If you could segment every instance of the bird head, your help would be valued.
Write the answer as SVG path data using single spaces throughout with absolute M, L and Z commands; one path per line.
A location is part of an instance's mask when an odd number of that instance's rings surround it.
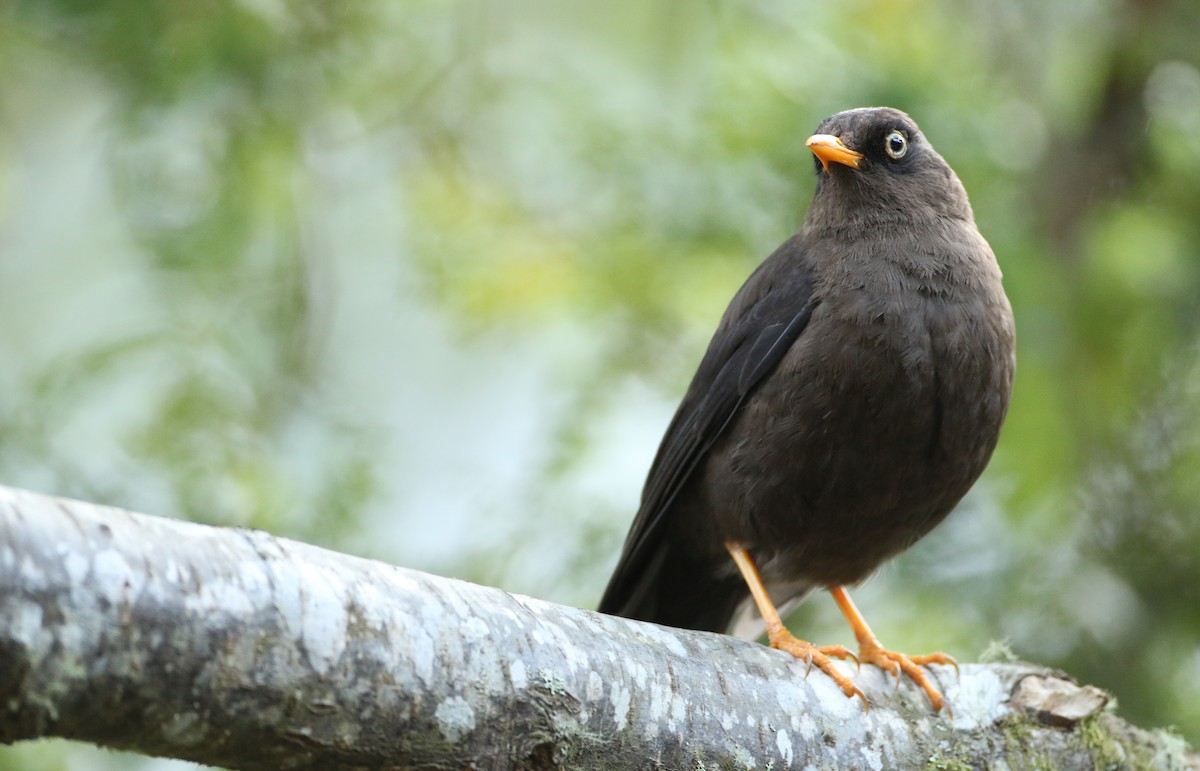
M 927 141 L 915 122 L 903 112 L 890 108 L 860 108 L 839 113 L 824 120 L 806 143 L 814 155 L 818 182 L 808 219 L 809 225 L 842 227 L 852 224 L 908 223 L 947 218 L 973 220 L 965 191 L 951 168 Z

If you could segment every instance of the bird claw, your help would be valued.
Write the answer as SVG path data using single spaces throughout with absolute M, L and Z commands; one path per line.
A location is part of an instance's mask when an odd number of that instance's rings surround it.
M 848 698 L 857 697 L 862 700 L 865 709 L 869 710 L 869 703 L 863 691 L 833 666 L 832 659 L 836 658 L 842 660 L 853 659 L 857 664 L 860 658 L 842 645 L 818 646 L 797 638 L 785 629 L 770 635 L 770 645 L 806 662 L 805 678 L 814 667 L 830 677 Z
M 952 665 L 958 673 L 959 668 L 956 660 L 943 652 L 917 656 L 911 656 L 885 649 L 877 643 L 863 645 L 858 655 L 862 662 L 871 664 L 897 677 L 897 687 L 901 678 L 901 674 L 906 675 L 925 692 L 935 711 L 941 711 L 946 705 L 944 698 L 930 680 L 923 667 L 933 664 Z
M 952 666 L 956 673 L 956 678 L 961 676 L 959 664 L 955 658 L 945 653 L 937 652 L 935 653 L 908 657 L 913 663 L 919 666 L 927 666 L 932 664 L 936 664 Z

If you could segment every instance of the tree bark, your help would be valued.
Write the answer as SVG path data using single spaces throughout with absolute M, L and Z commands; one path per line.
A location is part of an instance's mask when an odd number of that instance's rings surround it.
M 1106 708 L 1107 696 L 1053 671 L 1018 663 L 933 669 L 954 714 L 934 714 L 920 691 L 869 666 L 852 675 L 871 700 L 870 710 L 786 654 L 721 635 L 682 631 L 593 613 L 323 550 L 256 531 L 209 527 L 0 487 L 0 742 L 50 736 L 239 769 L 585 769 L 986 768 L 1200 768 L 1180 739 L 1131 727 Z

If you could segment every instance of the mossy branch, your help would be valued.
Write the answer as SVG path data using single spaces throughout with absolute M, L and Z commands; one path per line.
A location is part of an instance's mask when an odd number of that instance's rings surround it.
M 52 736 L 239 769 L 496 768 L 548 769 L 693 768 L 980 768 L 984 766 L 1082 768 L 1117 762 L 1121 767 L 1200 768 L 1178 739 L 1133 728 L 1105 709 L 1106 696 L 1052 672 L 1027 664 L 969 665 L 935 672 L 954 714 L 933 714 L 921 692 L 868 666 L 854 676 L 872 701 L 870 711 L 786 655 L 721 635 L 679 631 L 597 614 L 339 554 L 255 531 L 208 527 L 0 487 L 0 742 Z

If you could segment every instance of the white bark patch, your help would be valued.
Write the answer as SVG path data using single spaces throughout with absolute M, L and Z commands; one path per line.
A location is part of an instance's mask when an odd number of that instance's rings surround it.
M 669 688 L 656 682 L 651 684 L 649 689 L 650 693 L 650 699 L 648 707 L 648 715 L 651 721 L 656 723 L 663 720 L 665 716 L 670 703 L 671 695 Z
M 27 557 L 20 562 L 20 577 L 23 585 L 32 587 L 45 585 L 46 579 L 44 571 L 32 560 Z
M 664 648 L 671 653 L 685 658 L 688 654 L 687 650 L 678 637 L 666 629 L 656 625 L 638 627 L 643 636 L 649 638 L 655 643 Z
M 477 617 L 473 617 L 467 619 L 462 628 L 463 638 L 471 640 L 484 640 L 489 636 L 490 630 L 487 624 Z
M 15 616 L 6 620 L 11 624 L 10 633 L 14 639 L 31 648 L 39 644 L 39 639 L 43 634 L 43 612 L 41 606 L 31 603 L 18 607 Z
M 550 627 L 555 643 L 559 647 L 567 661 L 569 672 L 574 675 L 582 671 L 586 671 L 592 668 L 587 649 L 576 644 L 575 640 L 570 636 L 564 628 L 556 625 Z
M 297 573 L 290 563 L 290 557 L 279 545 L 268 545 L 260 547 L 271 578 L 274 606 L 284 624 L 285 629 L 292 634 L 299 634 L 302 626 L 303 610 Z
M 413 672 L 423 685 L 428 686 L 434 682 L 436 655 L 436 647 L 432 636 L 424 626 L 418 627 L 409 626 L 401 628 L 401 633 L 395 644 L 405 647 L 413 668 Z
M 450 742 L 456 744 L 475 729 L 475 716 L 474 711 L 465 699 L 458 697 L 451 697 L 440 704 L 435 713 L 435 717 L 440 733 Z
M 88 579 L 88 570 L 90 566 L 88 558 L 76 551 L 71 551 L 66 554 L 62 554 L 66 549 L 64 545 L 59 550 L 59 555 L 62 559 L 62 566 L 66 570 L 68 578 L 71 578 L 71 586 L 78 586 Z
M 107 549 L 96 554 L 92 561 L 92 578 L 96 583 L 96 587 L 106 600 L 115 605 L 119 604 L 134 595 L 144 579 L 142 574 L 134 572 L 122 554 L 113 549 Z
M 1009 698 L 1008 688 L 996 674 L 986 670 L 980 670 L 976 676 L 969 678 L 959 678 L 956 682 L 958 687 L 951 705 L 953 712 L 952 724 L 955 728 L 970 729 L 992 724 L 1007 711 L 1006 703 Z
M 633 662 L 626 667 L 633 681 L 639 689 L 645 688 L 647 683 L 648 671 L 640 662 Z
M 776 732 L 776 744 L 785 766 L 791 766 L 793 759 L 793 747 L 789 736 L 786 731 L 781 729 Z
M 798 732 L 806 741 L 810 741 L 816 737 L 818 733 L 818 727 L 816 723 L 809 714 L 805 713 L 800 716 L 798 721 L 799 725 Z
M 528 681 L 526 668 L 524 662 L 520 660 L 513 660 L 509 668 L 510 680 L 515 691 L 522 691 L 527 687 Z
M 393 597 L 406 595 L 423 598 L 422 585 L 398 570 L 386 572 L 387 582 L 356 581 L 348 593 L 360 619 L 370 628 L 382 633 L 381 645 L 373 647 L 373 654 L 390 669 L 394 669 L 400 682 L 405 684 L 418 682 L 426 687 L 433 681 L 435 665 L 435 645 L 427 627 L 418 619 L 391 604 Z M 404 675 L 414 676 L 412 680 Z
M 613 705 L 614 711 L 614 720 L 618 731 L 624 731 L 628 723 L 628 717 L 631 705 L 631 693 L 628 687 L 621 683 L 617 683 L 613 685 L 610 695 L 610 699 Z
M 775 684 L 774 693 L 775 699 L 779 706 L 781 713 L 791 716 L 791 728 L 796 731 L 800 730 L 799 716 L 803 714 L 804 706 L 801 698 L 803 693 L 798 683 L 780 681 Z
M 670 713 L 668 721 L 668 728 L 672 731 L 678 731 L 680 727 L 684 722 L 686 717 L 686 701 L 680 694 L 676 693 L 672 695 L 670 705 Z
M 318 568 L 298 562 L 297 567 L 307 590 L 302 598 L 301 636 L 310 666 L 320 674 L 326 674 L 335 666 L 346 645 L 348 616 L 342 594 L 339 590 L 341 583 L 338 576 L 330 576 Z
M 466 646 L 463 657 L 465 668 L 464 676 L 473 687 L 491 695 L 507 692 L 508 688 L 501 661 L 501 652 L 485 642 Z
M 861 750 L 861 754 L 866 765 L 872 771 L 882 771 L 883 767 L 883 763 L 880 751 L 875 748 L 864 746 Z
M 254 604 L 240 584 L 238 579 L 221 577 L 208 579 L 200 588 L 198 593 L 187 597 L 184 602 L 188 607 L 200 613 L 209 613 L 218 612 L 235 616 L 244 616 L 253 612 Z
M 586 700 L 590 702 L 599 701 L 603 695 L 603 680 L 598 672 L 594 671 L 589 672 L 585 695 Z

